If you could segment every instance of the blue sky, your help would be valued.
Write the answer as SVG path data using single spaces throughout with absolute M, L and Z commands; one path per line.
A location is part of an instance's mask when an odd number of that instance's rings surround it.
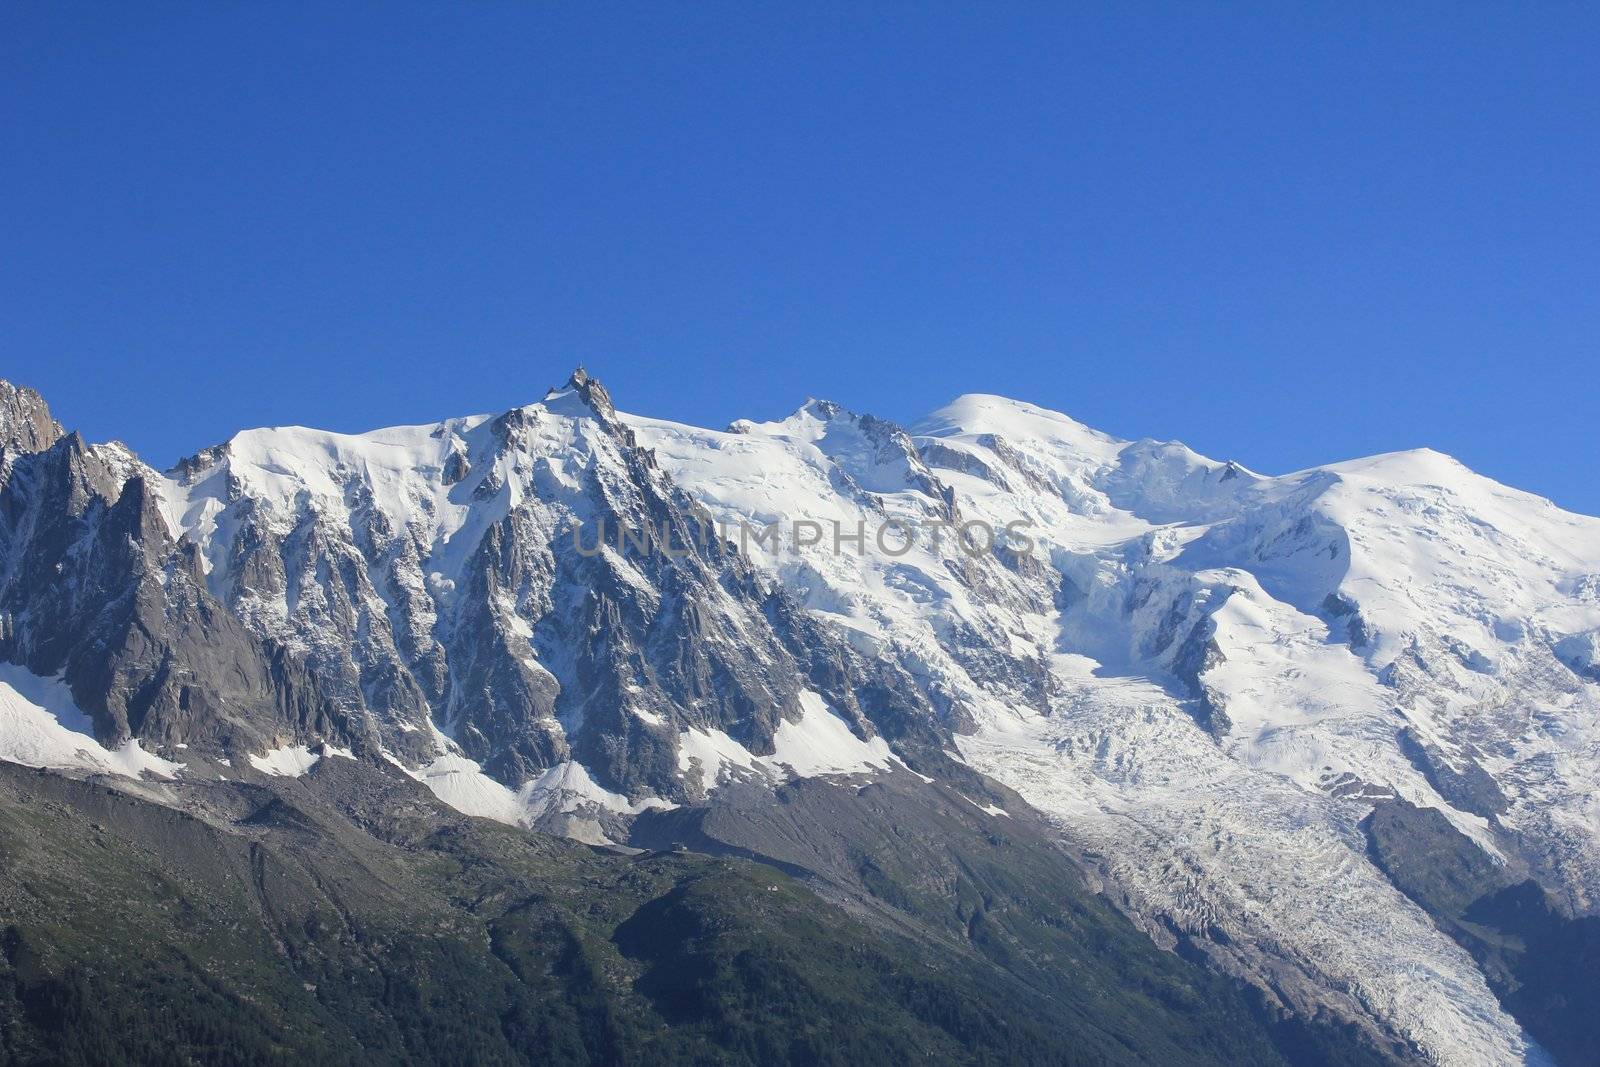
M 631 410 L 708 425 L 784 415 L 809 394 L 906 421 L 965 391 L 995 392 L 1035 401 L 1122 436 L 1173 438 L 1268 473 L 1424 443 L 1571 508 L 1600 514 L 1596 386 L 1600 364 L 1600 17 L 1575 5 L 875 4 L 383 5 L 6 4 L 0 30 L 0 375 L 43 389 L 63 420 L 97 439 L 121 437 L 160 466 L 245 426 L 298 423 L 348 430 L 504 408 L 535 399 L 581 361 Z

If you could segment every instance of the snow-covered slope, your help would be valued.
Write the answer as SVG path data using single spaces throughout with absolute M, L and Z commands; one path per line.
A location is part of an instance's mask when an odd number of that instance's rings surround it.
M 92 721 L 74 703 L 70 690 L 58 679 L 42 678 L 15 664 L 0 663 L 0 760 L 40 768 L 67 769 L 138 778 L 145 774 L 169 779 L 184 766 L 143 751 L 138 740 L 129 740 L 109 750 L 95 738 Z
M 1360 822 L 1375 801 L 1393 796 L 1434 808 L 1503 863 L 1536 867 L 1580 909 L 1594 904 L 1600 700 L 1591 670 L 1600 610 L 1600 520 L 1563 513 L 1546 501 L 1493 484 L 1435 452 L 1390 455 L 1270 479 L 1169 443 L 1117 441 L 1054 412 L 993 396 L 966 396 L 920 422 L 909 432 L 814 401 L 779 423 L 737 423 L 728 434 L 631 419 L 667 471 L 726 523 L 797 515 L 854 530 L 858 522 L 1025 522 L 1035 546 L 1026 560 L 923 543 L 901 556 L 817 546 L 751 554 L 820 617 L 869 651 L 898 659 L 945 712 L 961 756 L 1050 814 L 1159 936 L 1170 929 L 1197 940 L 1217 961 L 1302 1006 L 1330 1003 L 1379 1022 L 1437 1062 L 1498 1063 L 1540 1056 L 1496 1002 L 1472 960 L 1368 861 Z

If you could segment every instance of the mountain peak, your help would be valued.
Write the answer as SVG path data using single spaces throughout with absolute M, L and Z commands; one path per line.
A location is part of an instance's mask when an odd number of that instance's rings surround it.
M 46 450 L 63 435 L 63 429 L 53 418 L 45 401 L 37 391 L 0 379 L 0 450 L 33 452 Z
M 829 400 L 812 397 L 808 397 L 794 415 L 809 415 L 822 420 L 830 420 L 838 416 L 844 410 L 836 403 Z
M 797 409 L 782 419 L 764 422 L 747 419 L 736 420 L 728 426 L 728 432 L 743 434 L 757 433 L 785 437 L 795 437 L 810 439 L 826 432 L 828 425 L 840 419 L 854 420 L 856 416 L 836 403 L 828 400 L 808 397 Z
M 597 415 L 607 420 L 615 418 L 615 408 L 607 390 L 599 380 L 590 376 L 581 363 L 574 369 L 567 382 L 560 390 L 551 390 L 546 399 L 552 399 L 559 395 L 574 395 Z

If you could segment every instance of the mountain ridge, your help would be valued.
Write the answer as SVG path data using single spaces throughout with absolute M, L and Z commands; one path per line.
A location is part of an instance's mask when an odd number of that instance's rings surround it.
M 804 781 L 942 780 L 978 771 L 1031 806 L 1149 934 L 1260 990 L 1277 1011 L 1350 1020 L 1439 1062 L 1539 1061 L 1544 1054 L 1502 1009 L 1474 960 L 1369 858 L 1360 820 L 1395 797 L 1434 811 L 1493 860 L 1525 870 L 1571 916 L 1594 909 L 1600 870 L 1583 796 L 1600 778 L 1594 651 L 1600 630 L 1600 522 L 1497 484 L 1427 449 L 1266 476 L 1165 441 L 1121 441 L 1026 402 L 970 393 L 907 428 L 812 399 L 786 419 L 707 430 L 618 412 L 605 388 L 579 368 L 563 388 L 508 412 L 347 435 L 293 428 L 245 431 L 158 474 L 122 448 L 66 439 L 0 456 L 6 575 L 0 657 L 54 675 L 67 619 L 51 631 L 30 611 L 58 561 L 85 587 L 138 590 L 116 636 L 129 667 L 106 678 L 70 668 L 65 679 L 108 745 L 144 743 L 183 774 L 223 774 L 250 764 L 290 778 L 339 753 L 395 764 L 465 811 L 616 843 L 676 810 L 711 810 Z M 705 529 L 802 517 L 844 529 L 1025 521 L 1035 550 L 978 553 L 922 540 L 901 555 L 723 541 Z M 687 554 L 580 550 L 583 530 L 600 525 L 669 531 Z M 210 688 L 209 625 L 253 681 L 226 694 Z M 43 532 L 27 517 L 46 510 L 71 517 Z M 1422 980 L 1383 972 L 1396 958 Z M 132 632 L 167 636 L 130 647 Z

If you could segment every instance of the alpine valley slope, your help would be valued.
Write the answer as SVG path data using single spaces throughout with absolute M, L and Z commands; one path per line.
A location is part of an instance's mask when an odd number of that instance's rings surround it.
M 1268 1016 L 1350 1026 L 1383 1055 L 1434 1063 L 1585 1062 L 1583 1024 L 1596 1010 L 1594 981 L 1551 992 L 1547 972 L 1482 948 L 1512 927 L 1466 926 L 1394 858 L 1448 840 L 1463 869 L 1496 871 L 1484 898 L 1522 886 L 1554 924 L 1582 924 L 1599 904 L 1600 523 L 1486 480 L 1432 451 L 1387 456 L 1271 478 L 1164 443 L 1117 441 L 1046 410 L 992 396 L 966 396 L 908 429 L 812 400 L 786 420 L 711 431 L 617 413 L 601 385 L 580 372 L 540 402 L 503 413 L 351 436 L 294 428 L 248 431 L 161 474 L 118 445 L 91 446 L 59 430 L 27 391 L 6 391 L 0 505 L 0 758 L 29 765 L 191 779 L 305 775 L 335 754 L 404 771 L 458 810 L 599 842 L 684 840 L 832 876 L 836 893 L 872 886 L 864 861 L 838 862 L 858 824 L 806 790 L 808 781 L 879 782 L 891 798 L 923 787 L 995 824 L 1042 822 L 1153 939 L 1249 985 Z M 872 535 L 891 520 L 911 526 L 1026 523 L 1032 545 L 972 553 L 949 534 L 882 551 Z M 705 531 L 801 520 L 868 538 L 864 547 L 725 539 Z M 679 553 L 589 547 L 600 524 L 663 531 Z M 1440 825 L 1385 813 L 1433 810 Z

